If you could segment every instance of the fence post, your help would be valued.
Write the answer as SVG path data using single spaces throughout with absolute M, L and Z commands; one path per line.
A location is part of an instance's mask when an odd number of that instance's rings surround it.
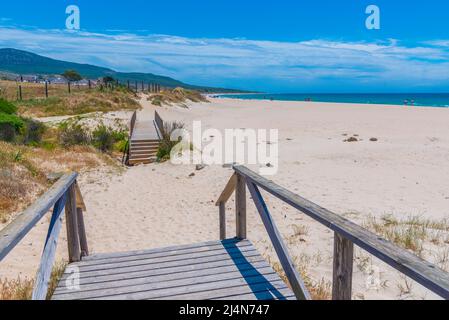
M 238 174 L 237 176 L 236 195 L 236 228 L 237 238 L 242 239 L 247 239 L 246 214 L 246 179 L 242 176 Z
M 47 99 L 48 97 L 48 83 L 49 82 L 45 81 L 45 95 Z
M 130 82 L 131 81 L 127 80 L 127 85 L 128 91 L 130 88 Z
M 332 296 L 333 300 L 352 300 L 352 288 L 353 266 L 353 243 L 339 234 L 335 232 L 334 243 L 334 253 L 333 276 L 333 292 Z
M 92 87 L 91 80 L 88 80 L 88 85 L 89 91 Z
M 220 231 L 220 240 L 225 240 L 226 238 L 226 205 L 224 202 L 220 202 L 219 207 L 219 213 Z
M 68 82 L 68 92 L 70 95 L 71 91 L 71 84 L 69 80 Z
M 21 100 L 22 102 L 22 87 L 23 86 L 19 85 L 19 90 L 18 94 L 19 92 L 19 97 L 18 97 L 20 102 Z
M 135 81 L 135 88 L 136 94 L 138 91 L 138 83 L 139 82 Z
M 67 234 L 68 248 L 69 262 L 79 262 L 81 257 L 80 244 L 78 220 L 77 210 L 76 205 L 76 193 L 75 186 L 73 183 L 67 191 L 68 195 L 66 204 L 65 209 Z

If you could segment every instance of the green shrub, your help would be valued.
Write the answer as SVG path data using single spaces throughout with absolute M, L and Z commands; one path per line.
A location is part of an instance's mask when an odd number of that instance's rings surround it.
M 83 125 L 76 123 L 65 123 L 60 126 L 58 138 L 59 138 L 59 142 L 62 146 L 67 147 L 77 145 L 85 145 L 89 144 L 91 140 L 89 132 Z
M 35 145 L 39 144 L 42 140 L 42 137 L 45 132 L 46 128 L 46 126 L 41 122 L 31 119 L 24 119 L 24 125 L 21 131 L 21 143 L 29 145 Z
M 24 121 L 19 117 L 15 115 L 12 114 L 0 113 L 0 140 L 6 141 L 9 142 L 13 142 L 16 138 L 17 135 L 24 125 Z
M 17 107 L 13 104 L 7 101 L 2 98 L 0 98 L 0 113 L 10 114 L 14 114 L 17 113 Z
M 94 146 L 98 149 L 103 152 L 112 151 L 115 141 L 114 137 L 114 133 L 112 129 L 104 125 L 100 125 L 93 131 L 92 136 L 92 142 Z
M 114 144 L 114 150 L 122 153 L 126 151 L 128 147 L 128 141 L 126 140 L 120 140 Z
M 160 142 L 157 154 L 157 157 L 158 161 L 165 161 L 170 159 L 172 149 L 175 146 L 180 142 L 178 141 L 172 141 L 171 139 L 171 135 L 174 131 L 178 129 L 182 129 L 185 127 L 184 123 L 178 122 L 169 122 L 164 124 L 164 129 L 162 133 L 162 138 Z

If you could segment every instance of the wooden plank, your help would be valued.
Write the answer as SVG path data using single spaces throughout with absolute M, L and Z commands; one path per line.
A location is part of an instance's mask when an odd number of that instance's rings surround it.
M 76 210 L 77 212 L 78 233 L 79 234 L 80 244 L 81 257 L 84 257 L 89 255 L 89 251 L 87 239 L 87 236 L 85 228 L 84 218 L 83 209 L 78 207 Z
M 136 279 L 123 281 L 120 283 L 116 282 L 114 286 L 109 283 L 97 284 L 97 288 L 90 290 L 76 290 L 76 292 L 67 290 L 63 291 L 59 290 L 54 293 L 53 297 L 58 299 L 68 297 L 71 299 L 88 299 L 111 295 L 126 294 L 133 292 L 149 291 L 158 290 L 164 288 L 174 288 L 178 287 L 196 285 L 205 283 L 209 283 L 221 281 L 225 282 L 229 281 L 233 281 L 237 279 L 242 279 L 260 278 L 260 281 L 265 281 L 266 277 L 272 276 L 276 276 L 271 267 L 270 267 L 257 270 L 247 271 L 245 277 L 243 278 L 241 273 L 239 271 L 233 272 L 199 276 L 187 278 L 175 279 L 167 279 L 164 281 L 152 281 L 152 279 Z
M 256 295 L 256 300 L 258 300 L 258 296 L 262 296 L 262 293 L 270 292 L 271 296 L 282 297 L 285 295 L 291 295 L 291 291 L 281 279 L 276 281 L 271 281 L 269 285 L 272 289 L 268 288 L 266 283 L 252 283 L 249 285 L 242 285 L 227 287 L 220 287 L 197 292 L 190 292 L 183 294 L 179 294 L 172 296 L 163 296 L 155 298 L 149 299 L 147 300 L 212 300 L 226 295 L 230 296 L 240 294 L 248 294 L 252 293 Z M 267 294 L 263 294 L 264 296 Z
M 289 288 L 285 289 L 279 289 L 279 292 L 284 296 L 280 298 L 273 296 L 273 294 L 268 291 L 264 291 L 255 293 L 250 293 L 231 295 L 233 296 L 227 296 L 216 298 L 210 299 L 213 300 L 238 301 L 253 300 L 267 300 L 265 301 L 272 300 L 296 300 L 296 298 Z
M 61 178 L 42 196 L 12 222 L 2 230 L 0 232 L 0 261 L 2 261 L 6 256 L 27 234 L 55 204 L 75 181 L 77 177 L 77 173 L 65 174 L 62 178 Z
M 248 187 L 254 202 L 273 245 L 285 273 L 298 300 L 311 300 L 310 295 L 295 266 L 288 252 L 287 248 L 283 242 L 281 234 L 277 228 L 273 219 L 256 185 L 251 182 L 248 182 Z
M 81 260 L 80 242 L 79 238 L 77 217 L 76 202 L 76 194 L 74 185 L 71 185 L 67 191 L 67 200 L 65 208 L 66 218 L 67 240 L 68 244 L 68 248 L 69 262 L 77 262 Z
M 223 202 L 221 202 L 219 206 L 219 221 L 220 235 L 220 239 L 222 240 L 226 239 L 226 204 Z
M 119 278 L 107 275 L 93 279 L 89 282 L 80 277 L 80 291 L 89 291 L 140 284 L 147 283 L 153 283 L 177 280 L 229 273 L 245 273 L 245 275 L 255 275 L 256 272 L 260 272 L 271 268 L 266 261 L 260 260 L 260 261 L 252 263 L 247 262 L 242 264 L 221 266 L 213 268 L 204 268 L 182 271 L 184 272 L 173 272 L 172 268 L 168 268 L 162 271 L 158 270 L 160 272 L 147 272 L 136 275 L 132 275 L 126 274 Z M 60 286 L 55 290 L 55 294 L 62 294 L 70 291 L 64 286 Z
M 216 203 L 216 206 L 219 206 L 221 202 L 222 203 L 226 203 L 230 198 L 234 192 L 236 188 L 237 184 L 237 175 L 235 174 L 233 174 L 219 198 Z
M 220 246 L 224 247 L 233 246 L 243 246 L 251 243 L 246 240 L 242 240 L 234 238 L 221 241 L 212 241 L 208 242 L 185 245 L 174 246 L 144 250 L 140 250 L 124 252 L 112 253 L 103 253 L 90 255 L 90 256 L 83 259 L 83 262 L 95 260 L 96 261 L 113 258 L 120 258 L 130 256 L 134 256 L 151 254 L 158 253 L 167 253 L 206 247 L 213 248 L 211 247 Z
M 337 233 L 335 233 L 334 246 L 333 280 L 333 300 L 352 300 L 352 288 L 353 266 L 353 243 L 341 236 Z
M 100 264 L 89 265 L 79 264 L 77 265 L 81 271 L 90 271 L 101 270 L 114 269 L 122 267 L 136 266 L 143 265 L 155 265 L 164 263 L 169 262 L 195 259 L 200 258 L 204 258 L 216 256 L 220 256 L 234 254 L 243 254 L 244 252 L 248 252 L 255 251 L 254 247 L 250 246 L 246 246 L 248 247 L 225 249 L 221 249 L 209 251 L 202 252 L 190 253 L 182 255 L 169 256 L 163 257 L 152 257 L 135 260 L 127 261 L 123 261 Z
M 56 202 L 53 212 L 48 232 L 47 237 L 39 267 L 36 277 L 35 283 L 32 295 L 32 300 L 46 300 L 48 289 L 50 279 L 55 259 L 57 243 L 62 225 L 62 216 L 61 214 L 64 208 L 66 200 L 66 196 L 64 195 Z
M 399 247 L 350 221 L 325 209 L 310 201 L 264 178 L 245 167 L 241 166 L 235 166 L 234 170 L 266 191 L 297 209 L 350 241 L 376 257 L 445 299 L 449 299 L 449 274 L 436 266 Z
M 178 262 L 167 263 L 156 267 L 152 266 L 146 266 L 128 267 L 115 270 L 108 270 L 106 273 L 104 270 L 87 272 L 80 273 L 80 277 L 81 283 L 98 283 L 104 281 L 113 281 L 126 279 L 134 277 L 140 277 L 175 274 L 182 272 L 196 271 L 206 269 L 210 269 L 231 266 L 237 266 L 244 265 L 248 263 L 255 264 L 265 260 L 257 252 L 248 252 L 241 258 L 231 260 L 227 257 L 214 257 L 207 259 L 200 259 Z M 70 274 L 65 273 L 62 277 L 60 283 L 64 282 Z
M 76 206 L 77 208 L 81 208 L 83 211 L 87 211 L 87 210 L 82 194 L 78 183 L 76 182 L 75 182 L 76 200 Z
M 231 288 L 237 286 L 247 285 L 250 286 L 260 284 L 266 289 L 270 289 L 276 292 L 276 288 L 269 282 L 279 281 L 279 276 L 276 274 L 268 274 L 268 275 L 252 277 L 222 280 L 218 277 L 214 280 L 206 279 L 208 280 L 188 279 L 181 281 L 169 282 L 137 286 L 133 286 L 108 290 L 104 290 L 101 295 L 93 295 L 89 293 L 78 293 L 76 292 L 71 295 L 56 295 L 52 298 L 56 300 L 63 299 L 74 299 L 79 300 L 83 299 L 118 300 L 134 300 L 157 299 L 163 297 L 169 297 L 181 294 L 188 294 L 223 288 Z M 284 286 L 286 285 L 280 280 Z
M 175 250 L 160 251 L 152 252 L 153 251 L 138 253 L 140 254 L 130 255 L 126 254 L 115 256 L 105 259 L 96 259 L 84 260 L 76 264 L 72 264 L 75 266 L 79 265 L 86 266 L 101 265 L 121 262 L 132 261 L 146 260 L 156 258 L 172 257 L 177 256 L 181 259 L 186 255 L 195 253 L 199 253 L 213 251 L 218 254 L 225 253 L 227 249 L 239 249 L 246 248 L 246 250 L 256 250 L 251 243 L 247 241 L 243 241 L 230 246 L 225 246 L 218 243 L 207 246 L 187 248 L 183 249 Z
M 247 239 L 247 228 L 246 205 L 246 182 L 244 177 L 240 175 L 237 175 L 236 192 L 236 226 L 237 238 L 243 239 Z

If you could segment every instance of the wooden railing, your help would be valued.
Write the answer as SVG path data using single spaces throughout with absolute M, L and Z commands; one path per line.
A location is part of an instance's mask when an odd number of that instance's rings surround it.
M 162 137 L 164 130 L 164 122 L 157 111 L 155 111 L 155 120 L 156 128 L 158 132 L 159 138 L 163 139 L 162 138 Z
M 129 136 L 124 149 L 123 152 L 122 160 L 122 164 L 128 164 L 129 158 L 130 147 L 131 139 L 133 135 L 137 118 L 137 111 L 134 111 L 130 121 L 129 132 Z
M 246 186 L 250 193 L 292 288 L 298 299 L 309 299 L 310 296 L 295 268 L 280 234 L 260 192 L 259 187 L 334 231 L 333 289 L 332 294 L 333 300 L 350 300 L 352 296 L 352 285 L 354 245 L 356 245 L 445 299 L 449 299 L 449 274 L 428 262 L 338 215 L 311 202 L 242 166 L 235 166 L 235 172 L 217 202 L 220 209 L 220 239 L 226 239 L 226 203 L 235 190 L 236 196 L 236 221 L 237 238 L 246 239 Z
M 61 211 L 65 208 L 69 262 L 79 262 L 83 256 L 89 255 L 83 213 L 86 209 L 77 182 L 77 173 L 71 173 L 63 176 L 42 196 L 4 229 L 0 233 L 0 262 L 7 256 L 45 215 L 53 208 L 49 227 L 45 242 L 45 244 L 36 278 L 32 296 L 32 300 L 45 300 L 46 298 L 51 274 L 55 259 L 57 243 L 62 225 L 63 216 Z

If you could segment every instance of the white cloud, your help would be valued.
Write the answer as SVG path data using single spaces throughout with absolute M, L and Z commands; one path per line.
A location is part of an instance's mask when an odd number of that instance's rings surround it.
M 60 30 L 24 29 L 0 27 L 0 46 L 23 49 L 55 58 L 84 63 L 94 62 L 121 71 L 134 71 L 160 73 L 186 81 L 214 85 L 227 85 L 235 83 L 238 87 L 250 83 L 260 89 L 264 89 L 264 82 L 293 87 L 308 86 L 341 81 L 347 84 L 364 85 L 394 84 L 405 88 L 436 85 L 449 87 L 448 77 L 449 71 L 449 41 L 431 41 L 413 46 L 405 46 L 395 39 L 373 43 L 359 42 L 332 41 L 319 39 L 315 40 L 296 42 L 259 41 L 243 39 L 195 39 L 165 35 L 137 35 L 129 33 L 106 34 L 85 32 L 72 32 Z

